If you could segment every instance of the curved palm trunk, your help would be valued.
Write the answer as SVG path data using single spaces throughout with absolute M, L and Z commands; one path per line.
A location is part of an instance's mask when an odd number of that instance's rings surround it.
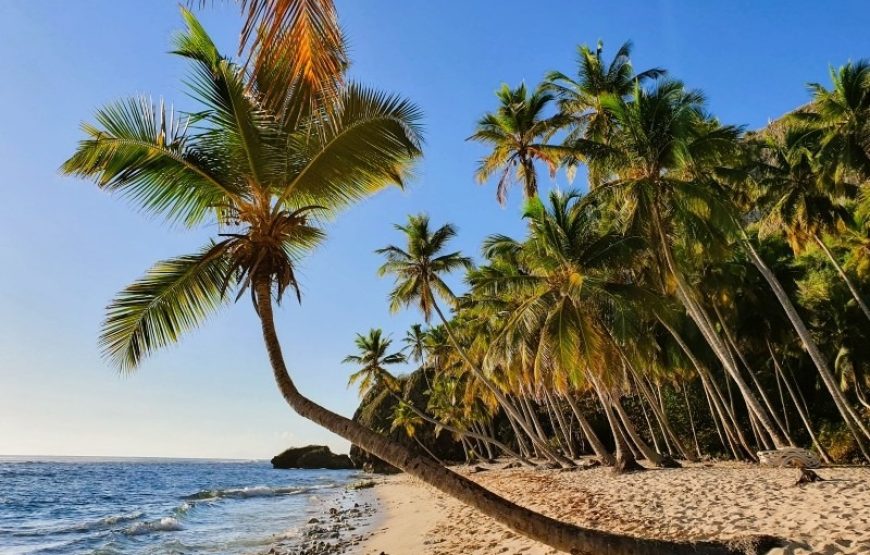
M 597 435 L 589 422 L 569 393 L 564 396 L 569 406 L 577 419 L 582 431 L 599 461 L 605 466 L 614 466 L 616 461 L 612 454 L 606 448 Z
M 721 393 L 715 381 L 708 370 L 689 347 L 680 334 L 662 318 L 658 318 L 659 321 L 671 335 L 689 359 L 701 379 L 706 391 L 712 400 L 718 414 L 726 435 L 730 441 L 736 441 L 749 457 L 754 460 L 755 456 L 741 429 L 727 403 L 725 403 Z M 737 457 L 736 450 L 732 444 L 732 450 Z
M 870 309 L 864 301 L 857 288 L 823 241 L 817 234 L 813 234 L 813 238 L 827 256 L 830 261 L 840 276 L 846 284 L 852 296 L 868 320 L 870 320 Z
M 769 341 L 766 342 L 777 374 L 785 385 L 791 399 L 795 406 L 799 416 L 810 438 L 813 445 L 819 453 L 823 462 L 830 464 L 831 460 L 829 455 L 819 442 L 810 420 L 804 411 L 790 382 L 785 376 Z
M 826 361 L 802 319 L 778 279 L 757 252 L 748 237 L 744 237 L 744 243 L 751 260 L 773 291 L 788 318 L 798 335 L 804 347 L 815 365 L 841 416 L 855 438 L 860 449 L 866 460 L 870 460 L 870 455 L 864 445 L 864 438 L 870 438 L 870 431 L 839 389 L 838 385 L 828 366 Z
M 444 462 L 431 451 L 426 445 L 422 443 L 416 435 L 411 436 L 419 447 L 433 459 L 441 465 L 444 466 Z
M 781 435 L 766 411 L 742 377 L 738 369 L 731 359 L 729 349 L 713 326 L 712 321 L 706 311 L 698 300 L 693 290 L 686 282 L 674 258 L 670 243 L 667 239 L 658 211 L 655 207 L 652 211 L 653 221 L 660 243 L 660 250 L 664 256 L 668 271 L 674 278 L 676 285 L 677 297 L 686 309 L 688 314 L 700 331 L 727 373 L 731 376 L 737 385 L 749 410 L 753 412 L 777 448 L 787 447 L 788 443 Z
M 332 412 L 307 398 L 298 391 L 287 370 L 274 325 L 269 281 L 260 280 L 255 284 L 256 302 L 264 341 L 277 385 L 286 402 L 299 414 L 445 493 L 477 509 L 518 533 L 557 549 L 579 555 L 651 555 L 665 553 L 676 555 L 691 555 L 755 553 L 777 541 L 767 537 L 758 538 L 749 544 L 744 542 L 730 544 L 725 542 L 677 542 L 643 539 L 584 528 L 556 520 L 518 505 L 449 470 L 428 457 L 424 457 L 405 446 L 375 432 L 347 418 Z
M 576 466 L 573 461 L 555 452 L 546 443 L 536 436 L 535 432 L 521 415 L 516 408 L 498 387 L 477 368 L 470 359 L 465 351 L 460 345 L 453 331 L 452 327 L 441 310 L 437 302 L 433 302 L 433 307 L 445 327 L 451 343 L 474 376 L 492 392 L 504 410 L 514 417 L 518 425 L 526 431 L 535 448 L 565 468 L 570 468 Z
M 763 402 L 780 431 L 791 447 L 795 445 L 794 441 L 790 436 L 782 420 L 780 419 L 771 402 L 741 350 L 739 349 L 735 339 L 730 329 L 727 325 L 721 312 L 715 303 L 711 303 L 718 320 L 728 343 L 733 351 L 737 356 L 753 382 Z

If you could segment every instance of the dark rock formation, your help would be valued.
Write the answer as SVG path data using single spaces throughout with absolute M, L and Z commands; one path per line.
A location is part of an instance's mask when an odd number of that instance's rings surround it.
M 330 449 L 326 446 L 309 445 L 304 447 L 290 448 L 271 459 L 272 468 L 285 469 L 353 469 L 354 465 L 348 455 L 332 453 Z

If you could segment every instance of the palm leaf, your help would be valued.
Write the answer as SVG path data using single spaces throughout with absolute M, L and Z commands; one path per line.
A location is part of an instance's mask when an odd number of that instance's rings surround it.
M 120 292 L 110 303 L 99 341 L 104 355 L 123 372 L 131 371 L 151 352 L 178 341 L 183 334 L 197 327 L 227 299 L 225 292 L 228 279 L 229 262 L 223 253 L 223 244 L 211 244 L 196 254 L 165 260 L 157 263 L 141 278 Z

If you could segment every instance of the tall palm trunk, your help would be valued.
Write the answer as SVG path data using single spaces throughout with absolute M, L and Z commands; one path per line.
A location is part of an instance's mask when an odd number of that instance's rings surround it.
M 658 235 L 660 250 L 664 256 L 665 263 L 676 284 L 677 297 L 686 309 L 689 316 L 696 325 L 728 374 L 733 378 L 749 410 L 753 412 L 769 435 L 774 444 L 778 448 L 787 447 L 788 443 L 781 435 L 769 415 L 753 393 L 751 389 L 743 379 L 738 369 L 731 359 L 729 349 L 716 330 L 709 315 L 698 300 L 694 291 L 687 283 L 673 255 L 671 244 L 667 238 L 658 210 L 655 206 L 652 211 L 653 223 Z
M 803 409 L 795 392 L 790 382 L 785 376 L 769 341 L 767 341 L 767 344 L 775 370 L 778 376 L 781 377 L 792 400 L 795 406 L 799 416 L 810 438 L 813 445 L 819 453 L 823 462 L 830 464 L 831 460 L 828 454 L 819 441 L 811 422 L 809 418 Z
M 791 446 L 795 445 L 786 428 L 773 406 L 763 387 L 761 385 L 747 360 L 738 346 L 736 341 L 721 312 L 715 303 L 711 303 L 718 320 L 728 343 L 736 354 L 752 380 L 763 402 L 780 431 Z
M 613 455 L 609 452 L 595 432 L 588 420 L 582 412 L 574 399 L 572 398 L 570 393 L 563 396 L 577 419 L 583 433 L 590 445 L 593 451 L 601 464 L 607 466 L 612 466 L 616 463 Z
M 524 429 L 537 449 L 562 466 L 568 468 L 576 466 L 570 459 L 560 455 L 550 448 L 545 442 L 538 438 L 527 421 L 521 415 L 516 408 L 504 394 L 470 359 L 465 351 L 460 345 L 449 322 L 446 318 L 437 302 L 433 302 L 433 307 L 445 328 L 451 343 L 473 375 L 491 391 L 503 409 L 515 418 L 518 425 Z
M 675 328 L 668 323 L 662 317 L 659 321 L 671 335 L 692 364 L 701 379 L 706 390 L 712 399 L 726 435 L 743 449 L 748 457 L 754 460 L 755 456 L 736 419 L 733 411 L 724 400 L 723 396 L 710 372 L 696 356 Z
M 256 304 L 264 341 L 277 385 L 286 402 L 301 416 L 306 418 L 445 493 L 477 509 L 518 533 L 557 549 L 579 555 L 651 555 L 665 553 L 677 555 L 736 554 L 749 552 L 745 549 L 746 543 L 706 542 L 676 542 L 642 539 L 584 528 L 556 520 L 518 505 L 449 470 L 430 458 L 422 456 L 405 446 L 375 432 L 347 418 L 332 412 L 307 398 L 298 391 L 288 372 L 274 325 L 270 282 L 259 278 L 255 283 Z M 751 552 L 755 553 L 771 544 L 772 538 L 757 538 Z
M 812 337 L 808 329 L 781 284 L 772 271 L 757 252 L 748 237 L 744 237 L 744 244 L 751 260 L 773 291 L 788 318 L 798 335 L 804 347 L 815 365 L 840 414 L 856 441 L 865 459 L 870 461 L 870 457 L 864 444 L 866 438 L 870 438 L 870 431 L 839 389 L 836 380 L 828 367 L 827 362 Z
M 693 413 L 690 404 L 687 390 L 688 390 L 687 384 L 683 383 L 682 391 L 686 407 L 689 421 L 694 443 L 695 450 L 697 455 L 697 459 L 701 459 L 702 455 L 697 436 Z M 718 425 L 717 427 L 717 434 L 718 432 Z M 721 440 L 721 433 L 720 438 Z
M 565 442 L 567 451 L 571 460 L 576 458 L 574 447 L 574 443 L 572 439 L 568 424 L 565 420 L 564 415 L 557 404 L 553 396 L 547 388 L 544 388 L 545 397 L 554 415 Z
M 869 321 L 870 319 L 870 309 L 864 301 L 855 285 L 846 273 L 827 246 L 817 234 L 813 234 L 813 238 L 827 256 L 834 267 L 849 289 L 853 298 L 856 302 Z

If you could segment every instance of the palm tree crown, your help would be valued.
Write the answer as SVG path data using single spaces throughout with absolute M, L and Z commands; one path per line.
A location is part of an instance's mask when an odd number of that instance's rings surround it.
M 148 353 L 178 340 L 183 333 L 197 326 L 235 293 L 236 298 L 257 282 L 264 282 L 280 299 L 288 288 L 299 296 L 295 270 L 298 260 L 324 237 L 318 221 L 392 183 L 400 184 L 412 161 L 420 155 L 420 111 L 406 100 L 351 84 L 342 89 L 332 112 L 312 111 L 308 99 L 289 84 L 281 110 L 273 111 L 262 100 L 259 77 L 249 79 L 241 67 L 219 54 L 212 40 L 192 14 L 183 9 L 186 30 L 175 39 L 175 53 L 191 61 L 194 70 L 188 82 L 191 95 L 202 106 L 185 119 L 145 98 L 116 102 L 96 112 L 96 124 L 84 124 L 85 137 L 61 171 L 92 179 L 103 189 L 123 195 L 143 210 L 189 226 L 217 224 L 218 236 L 194 254 L 159 262 L 140 279 L 121 292 L 109 306 L 101 338 L 105 355 L 123 371 L 133 370 Z
M 354 364 L 360 366 L 359 370 L 350 375 L 348 385 L 359 382 L 360 396 L 364 395 L 375 383 L 382 383 L 394 393 L 398 391 L 399 382 L 386 368 L 387 366 L 405 363 L 407 359 L 401 352 L 387 353 L 393 341 L 383 336 L 382 329 L 371 329 L 367 335 L 357 334 L 355 341 L 359 354 L 346 356 L 342 362 Z
M 479 120 L 475 131 L 469 139 L 491 146 L 492 151 L 480 161 L 475 177 L 482 184 L 493 174 L 499 172 L 496 196 L 501 205 L 506 202 L 508 189 L 512 178 L 522 184 L 526 198 L 532 198 L 537 195 L 538 186 L 535 162 L 542 162 L 547 166 L 552 176 L 555 172 L 560 160 L 561 147 L 547 144 L 548 139 L 559 129 L 559 118 L 545 116 L 545 111 L 554 98 L 552 94 L 539 87 L 530 92 L 524 83 L 514 89 L 505 84 L 496 92 L 500 105 L 495 112 L 489 113 Z
M 459 269 L 469 269 L 472 265 L 471 260 L 457 252 L 444 253 L 445 246 L 456 234 L 456 229 L 450 224 L 446 224 L 433 231 L 430 228 L 429 216 L 422 214 L 408 217 L 408 223 L 394 227 L 406 235 L 407 243 L 405 249 L 392 245 L 375 251 L 386 257 L 386 261 L 378 270 L 379 275 L 392 274 L 396 276 L 396 284 L 390 295 L 390 309 L 395 312 L 406 306 L 417 303 L 427 323 L 430 319 L 433 309 L 437 308 L 435 297 L 436 293 L 450 304 L 455 304 L 456 297 L 449 287 L 442 279 L 443 275 Z

